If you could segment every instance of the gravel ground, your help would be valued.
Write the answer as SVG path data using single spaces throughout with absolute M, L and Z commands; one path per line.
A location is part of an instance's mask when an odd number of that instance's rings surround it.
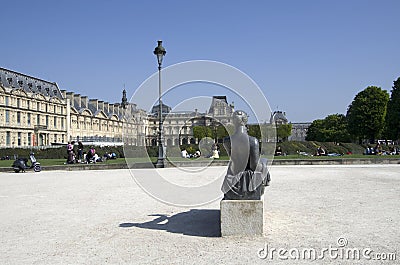
M 354 165 L 350 166 L 274 166 L 271 170 L 272 182 L 265 195 L 265 236 L 252 238 L 240 237 L 219 238 L 219 202 L 196 208 L 180 208 L 160 203 L 142 191 L 132 179 L 129 170 L 77 171 L 45 171 L 38 173 L 0 173 L 0 264 L 265 264 L 269 263 L 284 264 L 399 264 L 400 232 L 400 165 Z M 397 261 L 368 260 L 362 256 L 362 250 L 373 258 L 383 252 L 382 258 L 390 259 L 387 253 L 395 253 Z M 322 260 L 314 261 L 308 257 L 302 258 L 301 252 L 316 250 L 317 257 L 324 253 Z M 361 252 L 360 260 L 347 259 L 345 253 L 349 248 Z M 171 176 L 177 176 L 182 183 L 186 180 L 174 169 L 163 169 Z M 273 249 L 281 249 L 281 257 Z M 343 248 L 338 246 L 338 238 L 341 244 L 346 244 Z M 293 260 L 297 255 L 299 259 Z

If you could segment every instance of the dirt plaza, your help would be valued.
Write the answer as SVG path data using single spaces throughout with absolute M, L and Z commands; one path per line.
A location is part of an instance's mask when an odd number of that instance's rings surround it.
M 332 166 L 272 166 L 271 171 L 272 181 L 264 196 L 265 206 L 264 237 L 220 237 L 219 218 L 219 200 L 202 207 L 182 208 L 161 203 L 148 195 L 133 180 L 129 170 L 48 171 L 19 173 L 0 173 L 0 259 L 2 264 L 265 264 L 273 262 L 279 264 L 395 264 L 399 261 L 400 237 L 398 230 L 400 223 L 400 165 L 336 165 Z M 174 168 L 163 169 L 170 178 L 185 185 L 186 178 Z M 213 170 L 220 171 L 223 167 L 214 167 L 204 178 L 212 178 Z M 346 254 L 348 249 L 352 250 L 349 258 Z

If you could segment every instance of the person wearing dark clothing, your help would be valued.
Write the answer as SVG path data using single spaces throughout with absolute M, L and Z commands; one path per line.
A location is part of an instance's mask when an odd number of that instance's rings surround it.
M 94 148 L 93 145 L 87 153 L 86 158 L 87 163 L 96 162 L 95 160 L 94 162 L 95 150 Z
M 78 141 L 78 161 L 79 163 L 82 162 L 83 158 L 83 149 L 84 147 L 81 141 Z

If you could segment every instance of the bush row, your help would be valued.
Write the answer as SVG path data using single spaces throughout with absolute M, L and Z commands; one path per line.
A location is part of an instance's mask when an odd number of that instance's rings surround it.
M 276 144 L 276 146 L 280 146 L 284 153 L 291 155 L 296 154 L 299 152 L 305 152 L 309 154 L 315 154 L 316 150 L 319 146 L 323 147 L 327 152 L 332 153 L 345 154 L 349 152 L 356 154 L 362 154 L 365 150 L 366 146 L 350 143 L 340 143 L 326 142 L 306 141 L 302 142 L 294 141 L 288 141 L 286 142 L 281 142 Z M 66 147 L 63 146 L 58 148 L 36 149 L 10 148 L 0 149 L 0 157 L 3 158 L 9 156 L 11 160 L 15 156 L 20 157 L 28 157 L 30 152 L 34 152 L 37 159 L 67 159 L 67 154 Z M 129 156 L 136 157 L 158 157 L 158 146 L 140 147 L 131 146 L 127 149 Z M 168 156 L 175 157 L 179 157 L 181 154 L 181 150 L 186 149 L 190 154 L 194 154 L 200 148 L 195 144 L 186 144 L 178 147 L 168 148 L 167 151 Z M 106 153 L 115 153 L 120 158 L 125 157 L 124 153 L 124 149 L 122 146 L 116 147 L 101 147 L 97 146 L 95 147 L 97 155 L 102 156 Z M 261 152 L 265 154 L 271 154 L 274 150 L 275 144 L 263 143 Z M 220 152 L 220 156 L 227 156 L 227 153 L 223 145 L 224 144 L 219 144 Z M 84 147 L 84 152 L 89 151 L 89 146 Z M 202 150 L 204 155 L 208 155 L 208 150 Z M 77 152 L 77 146 L 75 146 L 75 152 Z
M 37 159 L 67 159 L 67 151 L 65 146 L 55 148 L 37 149 L 15 148 L 6 148 L 0 149 L 0 158 L 4 159 L 7 155 L 10 159 L 14 159 L 14 156 L 19 157 L 29 157 L 29 155 L 32 151 Z M 119 158 L 124 157 L 123 146 L 115 147 L 101 147 L 95 146 L 96 152 L 99 156 L 103 156 L 106 152 L 109 153 L 115 153 Z M 88 151 L 90 147 L 84 147 L 84 153 Z M 74 146 L 75 153 L 77 153 L 77 146 Z
M 362 154 L 365 150 L 365 146 L 360 145 L 352 143 L 340 143 L 328 142 L 306 141 L 290 141 L 286 142 L 277 143 L 277 146 L 280 146 L 284 153 L 291 155 L 296 154 L 299 152 L 305 152 L 311 155 L 315 154 L 318 147 L 321 146 L 326 152 L 331 153 L 345 154 L 347 153 L 358 154 Z

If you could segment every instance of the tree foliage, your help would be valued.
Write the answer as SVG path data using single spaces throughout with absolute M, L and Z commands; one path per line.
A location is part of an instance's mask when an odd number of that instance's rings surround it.
M 229 134 L 226 127 L 222 125 L 220 125 L 216 127 L 216 138 L 218 139 L 222 139 L 228 136 L 229 136 Z
M 386 109 L 389 98 L 387 91 L 383 90 L 379 87 L 373 86 L 369 86 L 364 90 L 357 94 L 348 108 L 346 116 L 348 124 L 348 130 L 350 134 L 361 141 L 363 139 L 367 139 L 373 142 L 380 136 L 385 124 Z
M 250 124 L 252 125 L 248 125 L 248 135 L 252 136 L 258 139 L 261 139 L 261 132 L 260 125 L 256 124 Z
M 234 132 L 234 128 L 233 125 L 227 124 L 229 125 L 225 125 L 219 124 L 220 125 L 212 126 L 194 126 L 193 129 L 193 134 L 194 138 L 201 139 L 207 137 L 221 139 L 228 136 Z
M 395 81 L 394 82 L 394 86 L 392 87 L 391 94 L 387 107 L 386 120 L 385 136 L 389 139 L 394 140 L 399 140 L 400 138 L 400 77 Z
M 283 141 L 287 141 L 289 136 L 291 135 L 292 128 L 292 124 L 290 123 L 288 124 L 281 124 L 277 126 L 276 131 L 277 137 Z
M 194 126 L 193 128 L 193 132 L 194 138 L 200 139 L 200 140 L 206 137 L 212 137 L 213 135 L 213 133 L 211 127 L 201 126 Z
M 333 114 L 328 116 L 324 119 L 314 120 L 308 129 L 307 133 L 306 140 L 310 141 L 331 142 L 350 142 L 351 138 L 347 130 L 347 126 L 346 117 L 342 114 Z

